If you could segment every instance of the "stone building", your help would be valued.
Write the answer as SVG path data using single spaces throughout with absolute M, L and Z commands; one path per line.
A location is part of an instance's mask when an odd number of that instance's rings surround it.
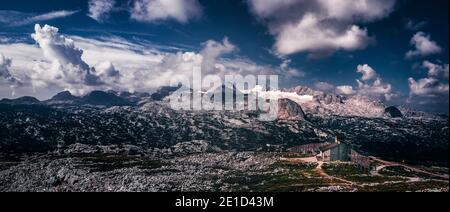
M 321 153 L 320 158 L 321 156 L 321 161 L 326 162 L 340 161 L 347 162 L 345 161 L 350 161 L 350 157 L 351 149 L 348 145 L 341 143 L 334 143 L 329 145 L 321 147 L 320 149 Z

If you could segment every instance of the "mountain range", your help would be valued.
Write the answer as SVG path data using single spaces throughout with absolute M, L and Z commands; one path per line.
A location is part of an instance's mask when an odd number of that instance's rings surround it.
M 436 115 L 394 107 L 386 107 L 382 103 L 358 97 L 346 97 L 317 91 L 304 87 L 299 87 L 274 92 L 264 91 L 266 97 L 277 99 L 279 106 L 278 121 L 264 122 L 257 119 L 261 111 L 185 111 L 173 110 L 170 106 L 168 98 L 178 87 L 163 87 L 154 94 L 107 91 L 94 91 L 84 96 L 75 96 L 65 90 L 48 100 L 40 101 L 31 97 L 24 97 L 12 100 L 4 99 L 0 101 L 0 152 L 9 154 L 41 152 L 53 152 L 66 151 L 72 144 L 99 145 L 132 145 L 138 147 L 140 152 L 146 153 L 153 152 L 155 148 L 166 148 L 184 142 L 203 140 L 224 151 L 285 151 L 291 147 L 311 143 L 333 142 L 337 137 L 360 153 L 401 161 L 410 161 L 415 163 L 438 164 L 448 164 L 448 116 Z M 222 87 L 222 92 L 235 92 L 235 88 Z M 243 92 L 250 96 L 252 92 Z

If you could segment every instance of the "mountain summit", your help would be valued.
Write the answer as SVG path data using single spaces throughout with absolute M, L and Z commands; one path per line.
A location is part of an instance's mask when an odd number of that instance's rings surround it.
M 74 101 L 79 100 L 79 97 L 74 96 L 68 91 L 65 91 L 61 92 L 57 94 L 49 100 L 54 101 Z
M 402 112 L 397 108 L 393 106 L 389 107 L 388 106 L 385 110 L 385 114 L 388 116 L 392 118 L 402 118 L 403 116 Z
M 306 120 L 306 117 L 304 112 L 300 105 L 293 101 L 289 99 L 279 99 L 278 102 L 279 111 L 278 112 L 278 118 L 282 120 Z

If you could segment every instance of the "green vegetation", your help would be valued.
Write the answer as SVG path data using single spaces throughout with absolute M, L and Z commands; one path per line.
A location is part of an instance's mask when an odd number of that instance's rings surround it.
M 332 176 L 345 177 L 353 175 L 364 175 L 368 174 L 368 173 L 356 165 L 351 163 L 327 163 L 329 164 L 324 164 L 322 168 L 326 173 Z
M 427 190 L 440 189 L 447 189 L 448 192 L 449 184 L 448 182 L 438 181 L 426 181 L 424 182 L 405 182 L 399 183 L 381 184 L 373 186 L 368 186 L 362 187 L 357 191 L 364 192 L 411 192 Z
M 380 173 L 381 174 L 387 176 L 398 176 L 409 177 L 428 178 L 437 178 L 427 173 L 416 172 L 414 171 L 401 166 L 390 166 L 392 167 L 387 167 L 381 170 Z
M 375 176 L 369 175 L 369 173 L 361 168 L 354 164 L 348 163 L 330 163 L 328 164 L 324 164 L 323 168 L 326 173 L 331 176 L 338 177 L 355 183 L 364 184 L 375 183 L 398 182 L 403 182 L 408 180 L 403 177 L 398 175 L 384 176 Z
M 229 175 L 233 177 L 229 177 L 225 178 L 224 182 L 231 185 L 234 191 L 244 192 L 248 191 L 255 192 L 280 192 L 303 191 L 329 185 L 326 179 L 320 176 L 315 169 L 318 164 L 312 163 L 296 163 L 285 161 L 278 161 L 270 166 L 264 173 L 253 174 L 243 173 L 234 173 Z
M 224 179 L 224 183 L 230 185 L 233 191 L 246 192 L 295 192 L 314 191 L 318 189 L 333 186 L 339 186 L 340 190 L 350 191 L 354 189 L 363 192 L 370 191 L 374 192 L 411 191 L 419 191 L 427 189 L 443 189 L 448 188 L 448 183 L 440 181 L 409 182 L 405 175 L 395 174 L 384 176 L 372 176 L 366 171 L 351 163 L 328 163 L 323 165 L 324 172 L 331 176 L 355 183 L 351 184 L 325 177 L 316 168 L 318 164 L 310 163 L 298 163 L 286 161 L 278 161 L 262 173 L 233 173 Z
M 232 185 L 234 191 L 245 192 L 245 191 L 258 192 L 281 192 L 304 191 L 309 191 L 307 190 L 328 185 L 327 181 L 322 178 L 316 174 L 312 172 L 302 171 L 291 171 L 286 173 L 273 174 L 243 175 L 227 178 L 224 182 Z

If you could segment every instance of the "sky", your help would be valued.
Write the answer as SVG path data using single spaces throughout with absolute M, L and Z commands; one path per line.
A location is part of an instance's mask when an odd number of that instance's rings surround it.
M 403 106 L 431 112 L 448 113 L 449 101 L 449 41 L 448 0 L 427 1 L 423 0 L 233 0 L 67 0 L 3 0 L 0 5 L 0 98 L 14 98 L 26 95 L 46 99 L 63 90 L 68 90 L 77 95 L 82 95 L 93 90 L 153 91 L 160 86 L 167 85 L 174 75 L 190 73 L 193 66 L 201 66 L 204 74 L 278 74 L 280 79 L 280 87 L 308 86 L 317 90 L 344 95 L 361 95 L 393 105 Z

